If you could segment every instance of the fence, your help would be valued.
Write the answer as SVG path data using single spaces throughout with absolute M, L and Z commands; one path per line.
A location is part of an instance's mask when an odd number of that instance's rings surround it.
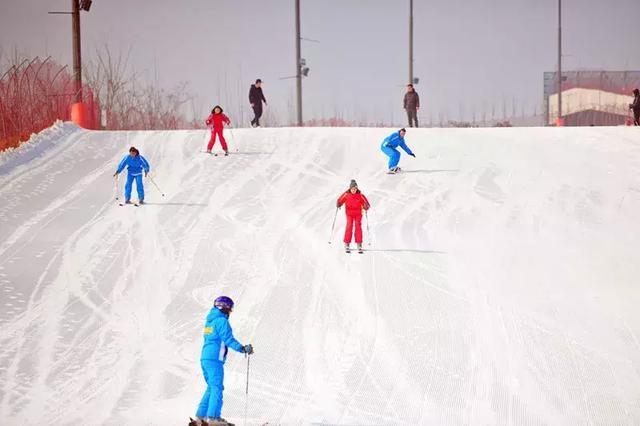
M 49 126 L 58 119 L 69 120 L 70 107 L 75 101 L 74 83 L 67 67 L 59 65 L 49 57 L 42 59 L 37 57 L 31 60 L 25 60 L 20 63 L 12 65 L 0 76 L 0 150 L 17 146 L 22 141 L 27 140 L 32 133 L 36 133 Z M 86 104 L 91 117 L 92 125 L 98 123 L 100 114 L 98 104 L 94 99 L 92 91 L 86 86 L 82 86 L 83 100 Z

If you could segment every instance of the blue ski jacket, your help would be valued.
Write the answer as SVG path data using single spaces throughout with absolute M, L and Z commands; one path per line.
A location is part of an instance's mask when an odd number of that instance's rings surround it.
M 243 346 L 234 338 L 232 330 L 228 320 L 228 316 L 214 306 L 207 316 L 204 329 L 204 342 L 201 355 L 201 360 L 216 360 L 224 363 L 226 358 L 229 347 L 238 352 L 243 352 Z
M 131 155 L 126 155 L 119 164 L 117 170 L 117 174 L 123 171 L 126 166 L 129 175 L 134 176 L 141 175 L 143 172 L 143 170 L 148 173 L 150 170 L 150 166 L 146 159 L 142 155 L 138 155 L 134 157 L 129 156 Z
M 382 147 L 387 147 L 392 148 L 401 147 L 408 155 L 413 155 L 412 151 L 408 147 L 404 142 L 404 138 L 400 136 L 400 132 L 397 131 L 385 138 L 382 144 Z

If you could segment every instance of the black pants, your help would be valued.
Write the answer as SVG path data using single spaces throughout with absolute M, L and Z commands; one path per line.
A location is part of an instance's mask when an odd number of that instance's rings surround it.
M 254 114 L 254 118 L 251 122 L 251 124 L 256 126 L 260 126 L 259 120 L 262 115 L 263 111 L 262 109 L 262 105 L 258 105 L 254 105 L 253 108 Z
M 406 109 L 407 113 L 409 125 L 409 127 L 414 127 L 414 121 L 415 123 L 415 128 L 419 127 L 418 125 L 417 110 L 413 109 Z
M 640 110 L 636 111 L 634 111 L 634 125 L 636 126 L 640 126 Z

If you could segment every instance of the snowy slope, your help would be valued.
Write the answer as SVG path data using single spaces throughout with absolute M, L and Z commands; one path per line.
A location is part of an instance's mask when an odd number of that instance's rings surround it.
M 0 425 L 56 424 L 177 425 L 193 414 L 204 387 L 198 363 L 203 320 L 215 296 L 226 293 L 238 302 L 231 321 L 238 339 L 257 348 L 251 361 L 248 424 L 431 425 L 640 425 L 640 132 L 631 128 L 411 130 L 406 139 L 419 158 L 402 157 L 405 174 L 387 176 L 379 142 L 389 129 L 246 129 L 227 136 L 234 154 L 227 158 L 203 155 L 206 132 L 91 132 L 64 126 L 39 149 L 29 149 L 0 160 Z M 353 177 L 370 200 L 370 253 L 344 255 L 340 242 L 344 218 L 341 210 L 331 245 L 327 244 L 336 199 Z M 165 198 L 147 181 L 147 207 L 117 207 L 112 172 L 131 144 L 137 146 L 150 162 Z M 227 365 L 224 416 L 241 424 L 244 417 L 246 366 L 243 356 L 232 352 Z

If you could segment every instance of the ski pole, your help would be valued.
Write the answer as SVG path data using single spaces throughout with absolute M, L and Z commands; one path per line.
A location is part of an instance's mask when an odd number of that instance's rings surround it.
M 249 373 L 250 359 L 250 355 L 247 355 L 247 374 L 246 383 L 245 402 L 244 425 L 246 426 L 247 422 L 247 418 L 248 400 L 249 380 Z
M 160 193 L 161 193 L 162 197 L 166 196 L 165 195 L 162 190 L 161 190 L 153 179 L 150 175 L 147 176 L 155 186 Z
M 336 207 L 336 208 L 333 221 L 331 228 L 330 237 L 328 243 L 329 244 L 331 244 L 331 240 L 333 236 L 334 229 L 336 220 L 339 207 Z
M 368 216 L 368 210 L 365 210 L 366 225 L 367 233 L 368 245 L 371 246 L 371 242 L 369 225 Z
M 118 192 L 119 186 L 119 174 L 116 174 L 115 179 L 115 188 L 116 198 L 115 196 L 116 201 L 119 201 L 119 190 Z

